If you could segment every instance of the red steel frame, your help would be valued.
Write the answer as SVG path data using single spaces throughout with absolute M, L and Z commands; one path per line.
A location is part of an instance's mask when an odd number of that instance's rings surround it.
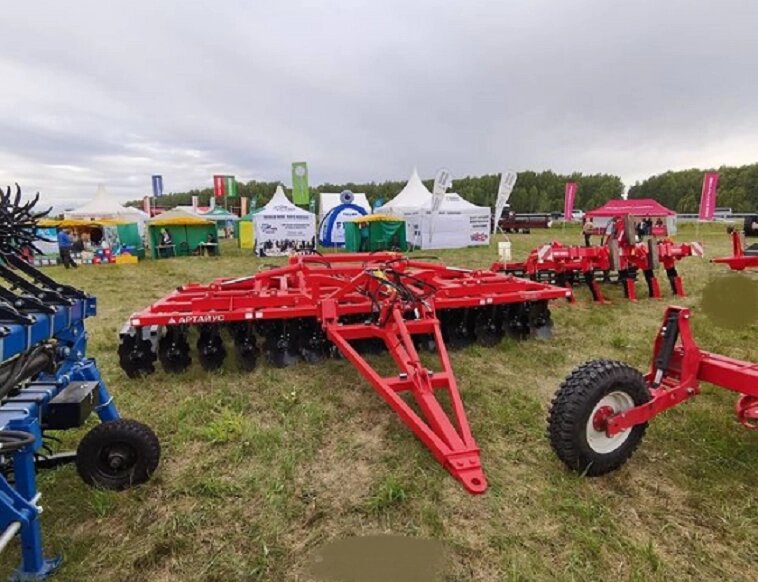
M 144 310 L 131 315 L 130 322 L 135 327 L 210 323 L 214 324 L 241 321 L 319 317 L 318 303 L 332 294 L 340 297 L 340 315 L 371 314 L 373 306 L 371 300 L 358 290 L 357 284 L 348 287 L 347 283 L 369 270 L 381 270 L 388 265 L 395 271 L 412 275 L 428 286 L 434 288 L 433 301 L 436 309 L 451 309 L 572 297 L 569 290 L 485 270 L 471 270 L 451 268 L 441 264 L 408 259 L 399 253 L 377 253 L 370 255 L 355 253 L 344 253 L 324 256 L 312 255 L 292 256 L 286 266 L 270 269 L 249 277 L 219 279 L 208 285 L 187 284 Z
M 743 361 L 701 350 L 693 338 L 689 322 L 691 312 L 687 308 L 671 306 L 666 311 L 661 329 L 655 341 L 650 372 L 645 376 L 652 398 L 646 403 L 609 417 L 594 419 L 605 426 L 607 435 L 612 436 L 648 421 L 662 412 L 700 394 L 700 382 L 707 382 L 742 395 L 736 404 L 736 413 L 741 423 L 748 428 L 758 429 L 758 364 Z
M 745 255 L 741 237 L 738 231 L 731 232 L 733 254 L 729 257 L 714 258 L 711 262 L 725 264 L 733 270 L 741 271 L 747 268 L 758 268 L 758 255 Z
M 595 271 L 610 271 L 615 269 L 622 272 L 633 268 L 648 272 L 650 279 L 650 296 L 659 300 L 662 296 L 659 283 L 653 271 L 653 260 L 663 265 L 667 271 L 674 269 L 676 262 L 687 256 L 703 256 L 703 249 L 701 243 L 675 243 L 668 239 L 655 242 L 655 257 L 651 257 L 649 246 L 643 243 L 629 244 L 621 243 L 618 247 L 618 265 L 612 258 L 612 249 L 608 246 L 595 246 L 591 247 L 567 246 L 555 241 L 532 250 L 524 262 L 494 263 L 490 269 L 497 271 L 521 271 L 530 276 L 535 276 L 541 272 L 554 272 L 557 278 L 567 274 L 582 274 L 590 287 L 595 302 L 605 303 L 600 287 L 594 277 Z M 630 301 L 636 300 L 636 292 L 634 280 L 627 277 L 624 281 L 626 294 Z M 676 274 L 671 281 L 677 296 L 686 296 L 680 275 Z
M 188 284 L 129 319 L 134 327 L 195 324 L 220 324 L 225 322 L 313 317 L 320 322 L 327 337 L 356 368 L 432 453 L 435 459 L 472 494 L 484 493 L 488 485 L 479 460 L 479 451 L 470 429 L 436 314 L 437 310 L 540 301 L 570 297 L 570 290 L 489 271 L 453 269 L 437 263 L 410 260 L 397 253 L 292 256 L 287 265 L 261 272 L 252 277 L 218 280 L 208 285 Z M 382 377 L 349 342 L 369 338 L 382 340 L 397 365 L 398 375 Z M 434 337 L 440 370 L 431 370 L 423 366 L 412 337 L 421 334 Z M 345 323 L 339 318 L 359 314 L 375 314 L 378 307 L 377 324 Z M 388 280 L 387 276 L 400 276 L 415 298 L 402 297 Z M 438 389 L 447 393 L 452 411 L 452 419 L 434 395 Z M 402 392 L 411 393 L 419 412 L 400 396 Z

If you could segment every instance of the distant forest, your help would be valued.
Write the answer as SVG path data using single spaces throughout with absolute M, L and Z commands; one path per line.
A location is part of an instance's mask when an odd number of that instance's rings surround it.
M 619 198 L 625 189 L 620 177 L 607 174 L 580 174 L 563 175 L 548 171 L 538 172 L 524 171 L 519 173 L 517 183 L 510 200 L 511 208 L 523 213 L 563 211 L 564 186 L 567 181 L 574 181 L 579 184 L 574 208 L 587 210 L 598 206 L 612 198 Z M 653 198 L 678 212 L 697 213 L 704 170 L 691 169 L 680 171 L 669 171 L 634 184 L 629 190 L 629 198 Z M 752 212 L 758 210 L 758 163 L 739 167 L 721 166 L 717 203 L 718 207 L 731 207 L 734 212 Z M 488 174 L 476 177 L 470 176 L 454 179 L 452 190 L 476 205 L 494 206 L 500 174 Z M 399 192 L 405 184 L 405 180 L 380 182 L 331 184 L 326 183 L 310 188 L 312 192 L 340 192 L 346 189 L 365 193 L 372 204 L 378 199 L 389 200 Z M 238 195 L 252 198 L 258 207 L 269 201 L 279 183 L 254 181 L 238 182 Z M 157 204 L 168 209 L 178 205 L 190 205 L 193 195 L 199 196 L 201 205 L 207 205 L 213 192 L 211 187 L 203 189 L 163 195 Z M 423 181 L 431 191 L 433 180 L 428 179 Z M 140 201 L 133 201 L 132 205 L 139 205 Z

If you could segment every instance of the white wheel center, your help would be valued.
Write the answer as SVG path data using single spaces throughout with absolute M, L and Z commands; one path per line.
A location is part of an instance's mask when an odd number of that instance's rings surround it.
M 586 438 L 588 446 L 595 452 L 601 454 L 611 453 L 623 445 L 630 435 L 630 430 L 624 430 L 611 437 L 607 435 L 605 428 L 596 426 L 596 417 L 601 416 L 609 417 L 635 407 L 633 400 L 626 392 L 614 391 L 603 397 L 596 405 L 589 416 L 586 427 Z M 608 409 L 613 410 L 612 414 L 607 414 Z

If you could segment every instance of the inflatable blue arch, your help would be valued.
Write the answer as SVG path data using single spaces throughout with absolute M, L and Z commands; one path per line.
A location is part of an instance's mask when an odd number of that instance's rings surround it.
M 355 204 L 349 203 L 342 203 L 329 211 L 323 218 L 319 227 L 319 244 L 325 247 L 345 247 L 344 228 L 344 221 L 360 216 L 364 216 L 368 214 L 365 209 Z

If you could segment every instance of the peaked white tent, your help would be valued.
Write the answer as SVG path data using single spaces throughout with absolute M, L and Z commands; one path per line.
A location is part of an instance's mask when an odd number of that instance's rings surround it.
M 280 184 L 271 200 L 258 212 L 252 215 L 255 232 L 255 252 L 260 256 L 270 256 L 283 255 L 293 251 L 315 248 L 315 240 L 316 230 L 314 214 L 296 206 L 287 197 Z
M 404 216 L 417 213 L 421 207 L 428 203 L 431 204 L 432 194 L 422 182 L 415 167 L 410 177 L 404 188 L 391 200 L 379 208 L 375 209 L 375 213 L 390 214 Z
M 129 222 L 137 223 L 139 235 L 144 236 L 145 226 L 145 222 L 150 218 L 148 214 L 141 210 L 133 207 L 126 207 L 119 203 L 117 199 L 108 192 L 103 184 L 99 184 L 93 199 L 81 206 L 73 210 L 64 213 L 64 218 L 83 219 L 117 219 Z
M 455 193 L 445 193 L 437 215 L 431 215 L 432 203 L 431 199 L 422 206 L 418 222 L 414 221 L 412 237 L 408 238 L 408 242 L 425 249 L 461 248 L 461 247 L 490 244 L 490 229 L 491 211 L 489 207 L 481 207 L 467 201 Z

